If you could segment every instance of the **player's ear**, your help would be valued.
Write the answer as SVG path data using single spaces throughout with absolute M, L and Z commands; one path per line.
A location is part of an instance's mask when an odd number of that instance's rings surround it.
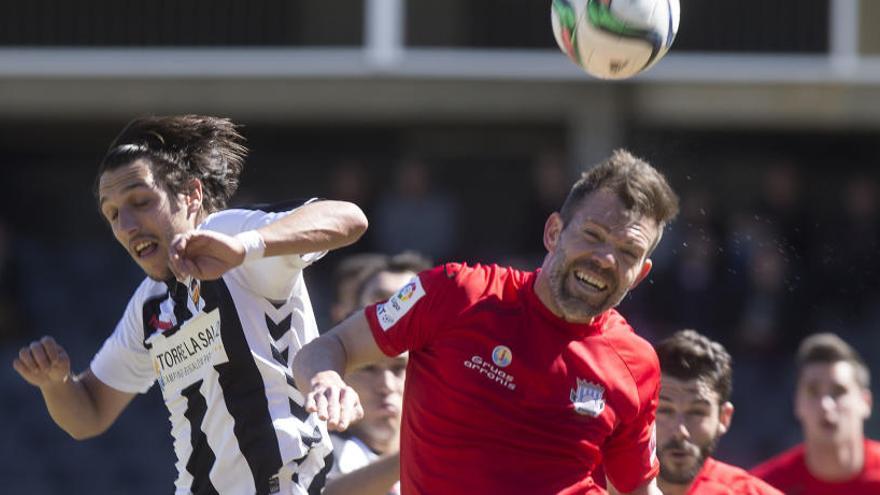
M 719 412 L 719 430 L 721 434 L 726 433 L 729 429 L 734 411 L 734 407 L 730 400 L 720 405 Z
M 864 419 L 868 419 L 871 415 L 872 405 L 872 394 L 870 390 L 866 388 L 862 390 L 862 391 L 865 408 L 866 410 L 864 415 Z
M 200 180 L 195 178 L 188 182 L 184 193 L 187 211 L 188 214 L 197 215 L 201 210 L 203 199 L 203 186 Z
M 548 252 L 553 252 L 557 247 L 564 225 L 561 215 L 557 212 L 553 212 L 547 219 L 545 223 L 543 239 L 544 245 Z
M 650 258 L 646 258 L 642 266 L 641 270 L 639 274 L 636 278 L 630 289 L 635 288 L 639 284 L 647 277 L 650 272 L 652 268 L 653 264 L 652 260 Z

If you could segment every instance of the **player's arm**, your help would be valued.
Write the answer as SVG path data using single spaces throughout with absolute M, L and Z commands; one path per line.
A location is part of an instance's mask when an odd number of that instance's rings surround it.
M 200 279 L 215 279 L 243 263 L 250 252 L 261 251 L 263 256 L 277 256 L 312 253 L 332 250 L 354 243 L 366 230 L 368 223 L 366 217 L 359 207 L 350 202 L 323 200 L 306 204 L 268 225 L 233 236 L 210 230 L 194 230 L 175 236 L 169 250 L 170 266 L 178 277 L 193 276 Z
M 324 495 L 346 495 L 354 493 L 361 495 L 387 495 L 400 477 L 400 461 L 399 452 L 383 457 L 367 465 L 328 481 L 322 493 Z
M 317 413 L 320 419 L 327 420 L 328 428 L 344 431 L 350 424 L 364 416 L 357 394 L 341 379 L 346 373 L 365 365 L 380 360 L 384 355 L 373 338 L 365 313 L 360 310 L 325 334 L 312 341 L 297 352 L 293 362 L 293 374 L 298 387 L 306 397 L 306 411 Z
M 72 437 L 79 440 L 86 439 L 101 434 L 109 428 L 133 398 L 134 394 L 119 391 L 103 383 L 89 369 L 75 377 L 71 374 L 69 357 L 64 349 L 51 337 L 43 337 L 20 350 L 18 357 L 13 362 L 14 369 L 29 383 L 40 389 L 50 415 L 55 422 Z
M 367 218 L 359 207 L 352 203 L 342 201 L 322 200 L 305 204 L 275 222 L 257 230 L 266 243 L 265 256 L 274 256 L 294 254 L 302 254 L 332 250 L 349 245 L 357 241 L 366 230 L 368 225 Z
M 608 481 L 607 486 L 609 495 L 663 495 L 662 491 L 657 487 L 656 478 L 630 492 L 620 492 Z

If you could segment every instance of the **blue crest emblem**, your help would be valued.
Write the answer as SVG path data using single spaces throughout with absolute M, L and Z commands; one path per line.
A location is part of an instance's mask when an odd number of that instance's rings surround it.
M 577 378 L 577 388 L 571 390 L 570 399 L 574 406 L 575 411 L 579 414 L 597 418 L 604 410 L 605 406 L 604 393 L 605 389 L 601 385 L 585 380 Z

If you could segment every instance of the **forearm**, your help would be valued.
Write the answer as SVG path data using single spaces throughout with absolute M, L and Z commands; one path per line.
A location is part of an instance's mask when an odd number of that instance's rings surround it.
M 346 366 L 346 352 L 340 340 L 335 335 L 325 335 L 324 337 L 314 340 L 298 351 L 293 362 L 292 369 L 297 386 L 303 394 L 308 394 L 312 388 L 312 381 L 319 373 L 336 372 L 340 377 L 345 374 Z
M 372 463 L 357 470 L 342 475 L 329 481 L 323 491 L 323 495 L 346 495 L 354 493 L 361 495 L 387 495 L 393 486 L 400 478 L 400 461 L 399 454 L 395 453 L 381 458 Z
M 368 222 L 360 208 L 349 202 L 324 200 L 313 202 L 299 208 L 276 222 L 258 229 L 266 244 L 265 256 L 311 253 L 336 249 L 354 243 L 366 230 Z
M 105 424 L 100 415 L 95 401 L 90 392 L 80 377 L 71 377 L 64 382 L 45 386 L 40 388 L 48 411 L 54 422 L 72 437 L 81 440 L 95 436 L 105 431 L 109 424 Z

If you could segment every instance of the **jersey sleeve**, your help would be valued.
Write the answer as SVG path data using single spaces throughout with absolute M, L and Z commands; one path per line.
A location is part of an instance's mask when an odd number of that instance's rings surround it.
M 627 360 L 638 392 L 639 410 L 633 418 L 623 418 L 603 448 L 604 464 L 607 477 L 618 491 L 629 492 L 656 477 L 659 472 L 659 463 L 656 453 L 656 411 L 659 400 L 660 378 L 659 364 L 655 353 L 646 342 L 647 349 L 639 356 Z
M 146 393 L 155 381 L 157 376 L 148 351 L 143 345 L 143 315 L 141 309 L 141 299 L 139 290 L 130 300 L 123 315 L 112 334 L 108 337 L 90 364 L 91 371 L 100 381 L 117 390 L 130 393 Z
M 264 297 L 275 300 L 285 299 L 299 279 L 302 270 L 325 255 L 326 251 L 310 253 L 268 257 L 246 263 L 229 273 L 238 279 L 244 285 Z M 298 208 L 316 200 L 310 200 L 298 205 L 285 204 L 284 211 L 266 211 L 273 209 L 231 209 L 212 214 L 199 228 L 216 231 L 232 235 L 266 226 L 290 214 Z
M 367 306 L 364 310 L 374 338 L 378 346 L 386 355 L 395 356 L 406 351 L 422 349 L 460 313 L 468 304 L 468 292 L 463 285 L 473 278 L 472 271 L 462 265 L 451 263 L 420 273 L 386 301 Z

